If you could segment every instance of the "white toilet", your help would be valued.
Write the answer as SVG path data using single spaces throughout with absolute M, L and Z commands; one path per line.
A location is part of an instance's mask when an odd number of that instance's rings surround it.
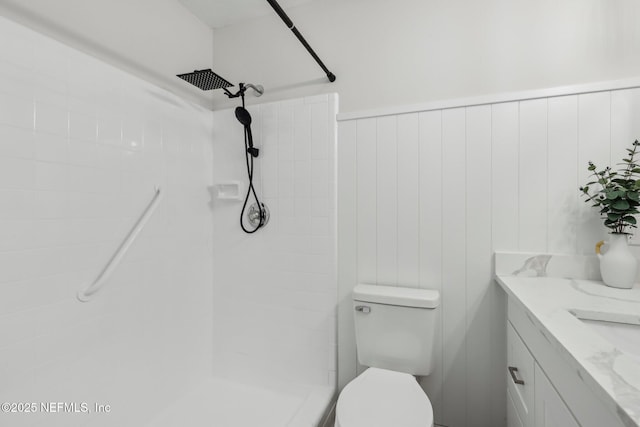
M 337 401 L 335 427 L 433 427 L 433 411 L 429 399 L 417 382 L 414 375 L 425 376 L 431 374 L 440 295 L 438 291 L 390 286 L 359 284 L 354 288 L 353 295 L 357 352 L 359 363 L 370 367 L 344 387 Z

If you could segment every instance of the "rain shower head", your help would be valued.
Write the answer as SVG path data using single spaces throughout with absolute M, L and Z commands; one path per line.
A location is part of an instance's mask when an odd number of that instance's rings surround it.
M 215 73 L 210 69 L 206 69 L 204 70 L 195 70 L 194 72 L 177 75 L 178 77 L 199 88 L 205 91 L 223 88 L 223 89 L 234 86 L 234 85 Z

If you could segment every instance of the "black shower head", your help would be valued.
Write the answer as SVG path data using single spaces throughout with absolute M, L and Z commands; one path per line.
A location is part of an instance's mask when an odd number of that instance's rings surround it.
M 204 70 L 196 70 L 191 73 L 176 75 L 180 78 L 205 91 L 235 86 L 209 69 Z
M 246 127 L 251 125 L 252 119 L 250 113 L 243 107 L 238 106 L 235 110 L 235 113 L 236 117 L 241 124 Z
M 240 123 L 244 126 L 247 143 L 247 152 L 251 154 L 252 157 L 257 157 L 259 154 L 259 149 L 255 148 L 254 149 L 251 129 L 251 125 L 252 119 L 250 114 L 244 107 L 238 106 L 240 107 L 236 107 L 235 112 L 236 117 Z

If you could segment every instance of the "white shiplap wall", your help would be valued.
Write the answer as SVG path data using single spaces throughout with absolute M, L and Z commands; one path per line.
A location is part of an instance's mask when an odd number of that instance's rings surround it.
M 506 102 L 501 95 L 500 102 L 362 118 L 346 117 L 339 124 L 339 286 L 340 290 L 339 351 L 340 387 L 350 380 L 357 371 L 349 293 L 357 281 L 438 289 L 442 291 L 442 318 L 435 373 L 422 381 L 434 406 L 436 423 L 452 427 L 500 426 L 505 424 L 504 359 L 504 300 L 492 282 L 492 252 L 500 250 L 563 253 L 592 253 L 594 243 L 606 236 L 597 216 L 579 197 L 578 187 L 586 181 L 588 160 L 601 165 L 618 162 L 631 142 L 640 136 L 640 89 L 626 89 L 559 96 L 544 97 Z

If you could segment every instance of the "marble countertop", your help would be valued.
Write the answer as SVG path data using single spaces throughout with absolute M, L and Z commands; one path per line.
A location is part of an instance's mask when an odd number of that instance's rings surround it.
M 619 348 L 603 335 L 579 319 L 589 319 L 638 325 L 640 335 L 640 285 L 636 284 L 633 289 L 624 290 L 607 287 L 601 281 L 582 278 L 549 277 L 547 270 L 549 259 L 534 260 L 542 256 L 527 258 L 530 268 L 532 258 L 535 265 L 524 275 L 533 277 L 522 277 L 525 268 L 505 269 L 505 262 L 499 261 L 496 253 L 496 280 L 509 295 L 522 305 L 548 334 L 554 347 L 582 376 L 586 384 L 613 412 L 622 416 L 626 425 L 640 426 L 640 356 Z M 586 265 L 591 262 L 582 260 L 577 264 Z M 566 270 L 566 264 L 562 264 L 561 270 Z M 562 263 L 555 261 L 557 267 Z

